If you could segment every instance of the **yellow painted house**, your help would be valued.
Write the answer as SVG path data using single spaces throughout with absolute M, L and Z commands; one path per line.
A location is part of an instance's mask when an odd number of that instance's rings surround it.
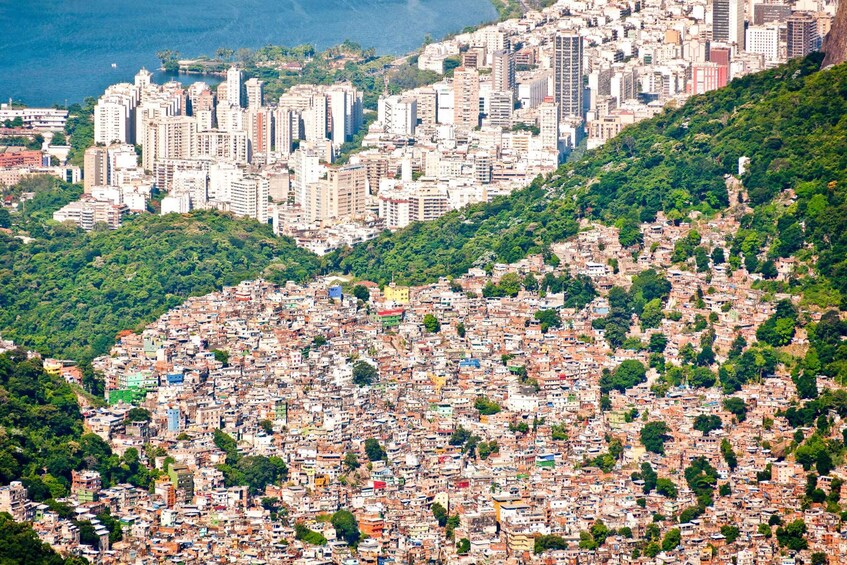
M 401 286 L 397 286 L 393 281 L 384 287 L 383 294 L 386 301 L 391 301 L 398 304 L 408 304 L 410 300 L 410 291 L 409 287 Z

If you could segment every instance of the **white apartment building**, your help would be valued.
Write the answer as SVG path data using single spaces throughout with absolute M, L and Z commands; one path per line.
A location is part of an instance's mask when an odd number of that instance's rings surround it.
M 232 182 L 230 200 L 230 209 L 236 216 L 253 218 L 262 223 L 268 224 L 269 194 L 269 185 L 268 180 L 258 176 L 253 175 L 243 177 Z
M 380 97 L 378 104 L 378 121 L 383 124 L 385 132 L 392 135 L 404 137 L 414 137 L 417 121 L 417 100 L 411 97 L 397 96 L 389 96 L 387 97 Z

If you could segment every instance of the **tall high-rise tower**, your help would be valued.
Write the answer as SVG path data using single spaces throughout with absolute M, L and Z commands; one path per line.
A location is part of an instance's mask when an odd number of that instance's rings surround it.
M 98 146 L 94 146 L 87 149 L 84 154 L 84 192 L 89 195 L 93 186 L 102 186 L 108 184 L 107 163 L 107 151 L 106 147 Z
M 559 105 L 560 119 L 570 116 L 583 117 L 583 38 L 573 31 L 561 31 L 556 34 L 555 41 L 555 102 Z
M 718 42 L 730 43 L 736 45 L 739 51 L 744 50 L 745 46 L 745 23 L 744 0 L 713 0 L 713 39 Z
M 492 68 L 492 90 L 497 91 L 515 91 L 515 62 L 514 55 L 511 51 L 505 50 L 498 50 L 493 53 Z
M 247 99 L 247 108 L 260 108 L 263 104 L 263 90 L 264 82 L 254 77 L 249 79 L 245 83 L 245 87 Z
M 233 66 L 227 71 L 227 103 L 236 106 L 241 106 L 241 79 L 242 73 L 237 67 Z
M 805 56 L 818 48 L 819 44 L 819 39 L 817 31 L 817 24 L 814 17 L 810 14 L 806 13 L 795 13 L 787 20 L 787 55 L 789 59 Z
M 559 113 L 557 105 L 552 97 L 546 97 L 543 102 L 539 106 L 538 119 L 540 131 L 540 137 L 542 148 L 546 150 L 557 150 L 559 138 Z
M 454 123 L 457 125 L 463 125 L 470 128 L 476 128 L 479 124 L 480 105 L 479 100 L 479 72 L 475 69 L 467 69 L 462 66 L 454 70 L 454 82 L 455 108 Z

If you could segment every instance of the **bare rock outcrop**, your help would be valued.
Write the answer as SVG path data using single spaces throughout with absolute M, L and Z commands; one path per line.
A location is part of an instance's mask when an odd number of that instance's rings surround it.
M 847 0 L 841 0 L 838 7 L 835 19 L 829 33 L 825 37 L 822 49 L 825 53 L 825 57 L 823 63 L 824 67 L 841 63 L 847 60 Z

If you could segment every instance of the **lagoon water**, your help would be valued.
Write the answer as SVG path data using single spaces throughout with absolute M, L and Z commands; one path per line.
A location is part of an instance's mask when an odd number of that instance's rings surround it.
M 496 19 L 496 12 L 488 0 L 90 0 L 0 0 L 0 100 L 16 99 L 30 105 L 48 105 L 78 102 L 89 96 L 97 96 L 111 83 L 130 80 L 141 66 L 157 69 L 156 51 L 167 49 L 178 50 L 183 57 L 213 55 L 218 48 L 257 48 L 268 44 L 293 45 L 308 43 L 324 48 L 349 40 L 374 48 L 381 54 L 402 54 L 420 46 L 427 34 L 437 38 L 465 27 Z

